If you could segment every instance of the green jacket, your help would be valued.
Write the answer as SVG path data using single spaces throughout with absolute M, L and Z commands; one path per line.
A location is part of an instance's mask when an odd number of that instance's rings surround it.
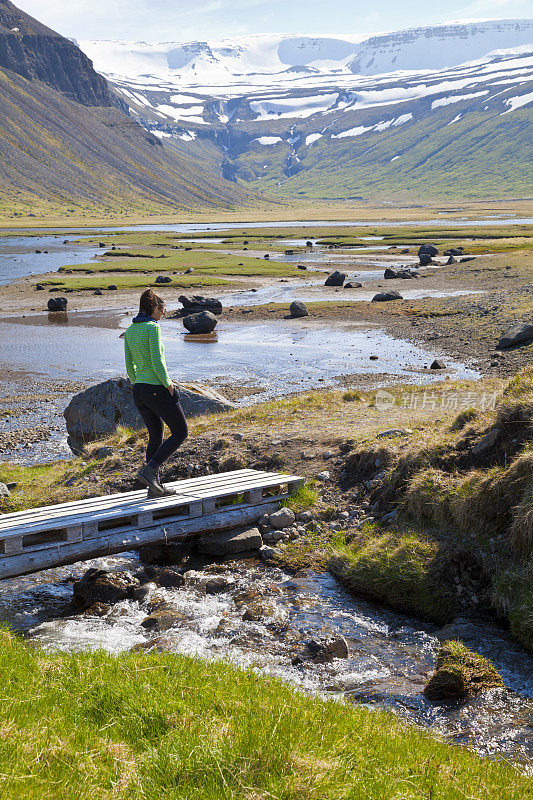
M 125 360 L 127 372 L 132 384 L 139 383 L 145 383 L 153 385 L 162 385 L 168 388 L 172 382 L 167 372 L 164 355 L 164 346 L 161 339 L 160 326 L 154 321 L 132 323 L 125 332 L 124 343 Z

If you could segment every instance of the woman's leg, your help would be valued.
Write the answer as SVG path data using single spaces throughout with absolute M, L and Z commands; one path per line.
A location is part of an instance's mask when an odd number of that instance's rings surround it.
M 136 384 L 134 387 L 134 401 L 137 408 L 143 419 L 148 431 L 148 442 L 146 452 L 146 462 L 149 462 L 163 442 L 163 435 L 164 427 L 162 419 L 146 404 L 146 400 L 151 401 L 152 392 L 155 387 L 143 384 Z
M 171 395 L 167 390 L 162 387 L 167 396 L 161 396 L 160 401 L 156 407 L 152 406 L 167 425 L 171 431 L 171 435 L 161 444 L 153 454 L 148 462 L 156 471 L 167 458 L 174 453 L 188 436 L 188 429 L 186 419 L 179 401 Z

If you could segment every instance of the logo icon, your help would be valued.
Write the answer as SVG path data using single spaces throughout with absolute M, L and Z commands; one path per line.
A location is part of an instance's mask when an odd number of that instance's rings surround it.
M 395 399 L 394 395 L 387 391 L 380 388 L 376 393 L 375 398 L 375 407 L 380 411 L 384 411 L 389 410 L 393 407 L 395 403 Z

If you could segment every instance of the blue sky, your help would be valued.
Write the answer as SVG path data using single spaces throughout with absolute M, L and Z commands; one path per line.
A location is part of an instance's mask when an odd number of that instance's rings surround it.
M 260 33 L 370 33 L 436 24 L 454 20 L 532 17 L 533 0 L 435 0 L 428 4 L 415 0 L 319 0 L 111 0 L 107 3 L 97 0 L 15 0 L 16 5 L 64 35 L 82 39 L 129 39 L 149 41 L 184 41 Z

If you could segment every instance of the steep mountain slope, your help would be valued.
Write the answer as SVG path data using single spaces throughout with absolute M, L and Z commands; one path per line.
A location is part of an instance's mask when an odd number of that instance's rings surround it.
M 131 210 L 147 213 L 178 208 L 229 207 L 251 200 L 249 193 L 198 165 L 193 157 L 174 154 L 164 148 L 159 140 L 120 109 L 126 105 L 110 90 L 106 80 L 94 70 L 88 57 L 73 43 L 45 27 L 5 0 L 0 0 L 0 210 L 3 214 L 18 213 L 61 212 L 68 208 L 84 213 L 106 212 L 121 213 Z
M 533 20 L 505 20 L 476 23 L 443 25 L 369 37 L 258 36 L 217 42 L 170 43 L 82 42 L 81 47 L 90 55 L 138 120 L 176 152 L 191 153 L 217 167 L 224 175 L 270 192 L 306 195 L 319 198 L 373 197 L 381 193 L 423 191 L 428 196 L 516 195 L 531 192 L 531 104 L 533 97 Z

